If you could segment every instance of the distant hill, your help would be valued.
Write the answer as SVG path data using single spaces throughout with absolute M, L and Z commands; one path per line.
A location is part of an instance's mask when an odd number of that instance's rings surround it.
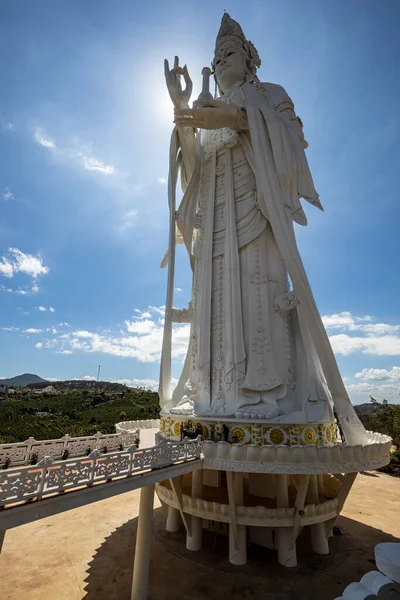
M 361 415 L 365 415 L 372 414 L 376 405 L 373 404 L 375 403 L 369 402 L 370 403 L 365 403 L 357 405 L 353 405 L 356 412 L 359 416 Z M 392 406 L 390 407 L 396 406 L 392 404 L 388 404 L 388 406 Z
M 44 379 L 34 374 L 24 373 L 26 374 L 19 375 L 11 378 L 5 379 L 0 379 L 0 385 L 6 385 L 10 387 L 15 387 L 20 386 L 24 387 L 32 384 L 47 383 Z

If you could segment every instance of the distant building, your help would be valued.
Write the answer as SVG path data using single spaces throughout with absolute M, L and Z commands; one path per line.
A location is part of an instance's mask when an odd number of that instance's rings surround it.
M 8 395 L 12 395 L 15 394 L 15 390 L 13 388 L 9 388 L 8 391 Z
M 9 389 L 7 385 L 3 384 L 0 384 L 0 394 L 4 394 L 7 395 Z
M 58 394 L 58 392 L 52 385 L 48 385 L 50 386 L 46 386 L 42 391 L 45 393 L 52 394 Z
M 32 392 L 38 394 L 46 393 L 49 394 L 58 394 L 58 392 L 53 386 L 49 385 L 44 388 L 37 389 L 33 389 Z

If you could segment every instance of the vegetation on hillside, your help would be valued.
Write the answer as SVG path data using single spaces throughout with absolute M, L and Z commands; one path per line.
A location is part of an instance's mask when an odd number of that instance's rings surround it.
M 67 433 L 73 436 L 82 436 L 91 435 L 99 431 L 103 433 L 115 433 L 115 424 L 120 421 L 127 420 L 158 418 L 159 412 L 159 403 L 158 394 L 149 390 L 129 388 L 118 384 L 113 384 L 113 390 L 107 392 L 102 388 L 102 384 L 98 382 L 97 387 L 91 386 L 91 390 L 85 389 L 62 390 L 56 395 L 45 393 L 17 393 L 0 403 L 0 443 L 8 443 L 24 441 L 29 437 L 33 437 L 37 440 L 52 439 L 60 438 Z M 82 382 L 83 387 L 87 382 Z

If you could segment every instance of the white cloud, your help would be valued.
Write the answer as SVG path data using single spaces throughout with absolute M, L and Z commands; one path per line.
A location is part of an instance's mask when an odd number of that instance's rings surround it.
M 75 143 L 72 147 L 64 146 L 57 146 L 52 137 L 44 133 L 43 129 L 39 128 L 36 128 L 33 133 L 33 137 L 36 142 L 42 146 L 54 152 L 57 151 L 58 156 L 68 163 L 78 165 L 88 171 L 93 171 L 108 175 L 113 175 L 116 171 L 114 167 L 100 160 L 91 154 L 91 145 L 80 142 Z
M 24 330 L 24 333 L 33 334 L 43 333 L 44 330 L 42 329 L 33 328 L 29 328 Z
M 151 314 L 149 311 L 145 310 L 145 311 L 135 308 L 134 311 L 136 313 L 139 315 L 137 318 L 144 319 L 150 319 L 152 315 Z
M 133 321 L 125 321 L 125 325 L 128 332 L 130 333 L 145 334 L 149 334 L 156 329 L 157 325 L 153 320 L 147 319 L 138 319 Z
M 346 355 L 356 352 L 361 352 L 365 354 L 379 355 L 396 356 L 400 355 L 400 337 L 391 335 L 381 336 L 357 337 L 353 337 L 346 334 L 337 334 L 339 335 L 330 336 L 330 341 L 335 354 Z
M 323 322 L 330 336 L 330 340 L 335 354 L 348 355 L 355 352 L 361 352 L 365 354 L 387 355 L 391 355 L 395 356 L 400 355 L 400 325 L 383 323 L 374 323 L 373 317 L 369 315 L 361 317 L 355 316 L 349 312 L 343 312 L 338 314 L 326 315 L 322 317 Z
M 143 363 L 152 363 L 160 361 L 161 348 L 163 333 L 164 307 L 150 307 L 144 311 L 139 311 L 138 316 L 126 321 L 120 335 L 92 332 L 85 330 L 78 330 L 60 334 L 44 342 L 44 346 L 49 349 L 53 349 L 59 352 L 81 352 L 110 354 L 116 356 L 134 358 Z M 189 324 L 175 324 L 173 328 L 173 340 L 172 355 L 174 360 L 182 361 L 186 354 L 190 328 Z M 142 318 L 148 312 L 151 318 Z
M 95 381 L 98 379 L 94 376 L 87 375 L 82 378 L 85 381 Z
M 365 368 L 361 370 L 361 372 L 355 374 L 355 378 L 360 379 L 366 381 L 396 381 L 400 382 L 400 367 L 394 366 L 389 370 L 383 369 Z
M 341 328 L 345 329 L 354 330 L 358 329 L 363 324 L 371 322 L 374 318 L 368 314 L 363 317 L 358 317 L 354 316 L 349 312 L 345 311 L 339 314 L 335 314 L 328 316 L 326 315 L 321 317 L 323 322 L 326 329 L 334 329 Z
M 16 327 L 13 326 L 9 327 L 4 327 L 0 329 L 4 331 L 10 331 L 8 332 L 15 331 L 19 331 L 19 327 Z
M 39 342 L 35 344 L 35 347 L 38 349 L 42 349 L 43 347 L 43 343 L 41 342 Z
M 351 384 L 346 386 L 348 392 L 351 398 L 354 403 L 365 402 L 369 400 L 369 395 L 379 400 L 387 399 L 393 401 L 399 400 L 399 388 L 398 384 L 392 383 L 378 385 L 364 382 L 362 383 Z
M 178 287 L 177 287 L 173 290 L 177 293 L 181 293 L 182 291 L 182 289 Z
M 51 137 L 45 135 L 42 129 L 38 128 L 36 128 L 33 136 L 35 141 L 42 146 L 49 149 L 56 149 L 57 147 L 54 141 Z
M 41 275 L 47 274 L 49 272 L 49 268 L 43 265 L 43 258 L 39 255 L 35 256 L 23 253 L 23 252 L 16 248 L 10 248 L 9 251 L 14 257 L 14 272 L 21 272 L 31 276 L 35 278 Z
M 16 294 L 25 295 L 29 293 L 25 290 L 20 288 L 17 289 L 9 288 L 4 287 L 6 286 L 0 285 L 0 291 L 6 292 L 9 293 L 14 293 Z M 30 313 L 25 313 L 28 314 Z
M 93 157 L 82 156 L 82 163 L 85 169 L 92 171 L 97 171 L 108 175 L 115 173 L 115 168 L 109 165 L 107 165 L 101 161 Z
M 2 196 L 5 201 L 12 200 L 14 199 L 14 195 L 7 186 L 3 190 Z
M 20 272 L 31 276 L 35 279 L 40 275 L 48 274 L 49 268 L 44 265 L 42 257 L 39 254 L 35 256 L 28 254 L 26 254 L 17 248 L 9 248 L 9 258 L 6 256 L 1 257 L 0 268 L 0 273 L 5 276 L 11 278 L 17 273 Z
M 36 309 L 41 312 L 46 312 L 48 311 L 53 313 L 55 312 L 55 308 L 51 307 L 51 306 L 47 308 L 48 307 L 41 306 L 37 306 Z
M 1 259 L 0 264 L 0 274 L 1 274 L 6 277 L 11 278 L 12 278 L 14 274 L 14 270 L 13 265 L 7 258 L 3 256 Z
M 160 175 L 157 179 L 160 184 L 166 185 L 168 182 L 168 178 L 161 176 Z
M 124 213 L 122 217 L 122 229 L 128 228 L 132 228 L 138 226 L 138 210 L 133 209 Z

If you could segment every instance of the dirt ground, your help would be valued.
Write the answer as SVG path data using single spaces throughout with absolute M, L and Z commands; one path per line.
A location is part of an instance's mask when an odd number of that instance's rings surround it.
M 304 534 L 298 545 L 298 567 L 289 571 L 277 565 L 275 552 L 251 546 L 248 555 L 248 564 L 243 567 L 233 567 L 227 560 L 227 538 L 205 531 L 203 549 L 197 553 L 186 551 L 184 544 L 184 533 L 170 534 L 165 533 L 165 514 L 157 499 L 155 512 L 150 575 L 149 600 L 219 600 L 223 598 L 261 600 L 318 600 L 336 598 L 350 582 L 359 580 L 366 571 L 374 569 L 374 544 L 386 541 L 400 541 L 400 480 L 383 474 L 367 473 L 358 476 L 338 523 L 342 532 L 330 540 L 331 553 L 327 556 L 317 556 L 311 553 L 308 536 Z M 6 534 L 0 561 L 0 600 L 129 600 L 131 584 L 139 498 L 139 490 L 10 530 Z

